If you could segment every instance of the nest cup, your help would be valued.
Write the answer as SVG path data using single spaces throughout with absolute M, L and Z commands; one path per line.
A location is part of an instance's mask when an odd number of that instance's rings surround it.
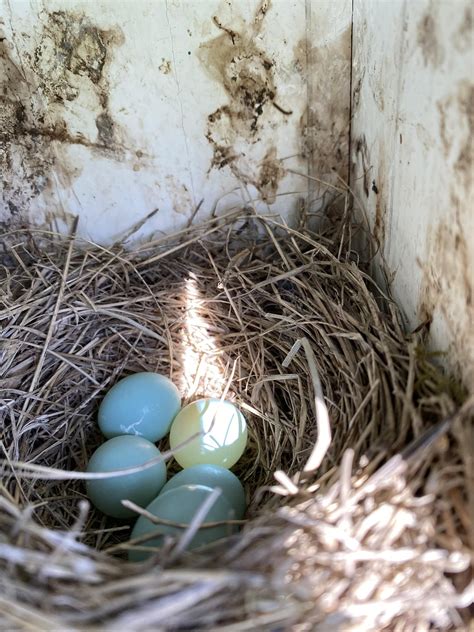
M 463 626 L 471 597 L 467 474 L 473 406 L 461 387 L 433 366 L 423 345 L 423 331 L 406 335 L 396 306 L 368 275 L 370 261 L 362 262 L 350 246 L 359 229 L 348 216 L 322 225 L 317 233 L 308 229 L 303 217 L 298 230 L 287 227 L 280 218 L 239 211 L 128 251 L 122 243 L 108 249 L 43 231 L 18 230 L 9 234 L 1 272 L 1 349 L 2 481 L 0 485 L 0 623 L 8 630 L 302 630 L 398 627 L 405 630 Z M 240 533 L 198 551 L 186 552 L 182 536 L 169 542 L 144 565 L 126 561 L 132 522 L 108 519 L 87 504 L 83 473 L 93 451 L 103 441 L 96 424 L 97 407 L 108 389 L 120 378 L 136 371 L 156 371 L 172 377 L 187 403 L 202 396 L 224 397 L 236 403 L 248 419 L 249 445 L 234 470 L 248 491 L 249 509 Z M 165 438 L 157 445 L 167 457 L 169 473 L 177 470 Z

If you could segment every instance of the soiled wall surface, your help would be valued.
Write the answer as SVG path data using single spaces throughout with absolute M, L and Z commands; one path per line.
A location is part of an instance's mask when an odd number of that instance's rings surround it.
M 318 198 L 323 191 L 293 171 L 325 178 L 347 177 L 348 166 L 351 0 L 312 2 L 308 0 L 208 0 L 74 1 L 64 0 L 0 1 L 0 225 L 24 221 L 66 230 L 74 214 L 80 216 L 79 234 L 97 242 L 110 243 L 122 237 L 132 226 L 149 217 L 134 239 L 182 228 L 192 219 L 199 222 L 216 209 L 221 213 L 251 198 L 260 198 L 259 206 L 291 217 L 300 197 Z
M 429 328 L 433 348 L 448 352 L 448 365 L 462 375 L 467 386 L 474 391 L 474 226 L 473 157 L 474 107 L 473 8 L 471 0 L 429 0 L 381 2 L 354 1 L 353 25 L 352 136 L 351 151 L 352 183 L 362 204 L 368 211 L 372 231 L 379 244 L 380 254 L 393 274 L 393 291 L 398 302 L 404 308 L 409 326 L 414 328 L 424 321 Z

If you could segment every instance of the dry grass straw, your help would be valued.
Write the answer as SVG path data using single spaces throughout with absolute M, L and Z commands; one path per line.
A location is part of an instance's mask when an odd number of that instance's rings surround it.
M 0 623 L 1 630 L 296 630 L 379 629 L 419 630 L 461 627 L 473 592 L 469 582 L 470 510 L 472 506 L 472 402 L 463 402 L 463 393 L 427 361 L 419 335 L 404 335 L 396 307 L 375 285 L 350 247 L 354 228 L 347 219 L 325 225 L 317 235 L 303 227 L 293 231 L 276 217 L 257 218 L 250 212 L 239 212 L 144 246 L 132 254 L 120 245 L 109 249 L 59 238 L 46 232 L 17 231 L 7 237 L 14 245 L 4 257 L 1 278 L 0 396 L 2 468 L 0 487 Z M 121 376 L 140 370 L 162 371 L 176 381 L 187 399 L 225 393 L 243 408 L 250 425 L 250 444 L 236 471 L 247 487 L 250 503 L 248 518 L 240 534 L 190 555 L 172 541 L 149 563 L 134 566 L 126 561 L 130 523 L 106 519 L 87 505 L 81 475 L 92 452 L 101 441 L 95 422 L 97 406 L 107 389 Z

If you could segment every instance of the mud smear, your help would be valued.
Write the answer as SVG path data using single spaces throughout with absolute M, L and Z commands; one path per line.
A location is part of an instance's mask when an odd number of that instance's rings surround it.
M 50 143 L 42 137 L 30 134 L 25 130 L 36 120 L 40 126 L 45 118 L 45 113 L 32 94 L 32 89 L 21 70 L 11 58 L 11 44 L 5 39 L 0 40 L 0 62 L 3 71 L 0 83 L 0 162 L 1 196 L 3 205 L 2 220 L 18 222 L 22 220 L 31 200 L 42 193 L 50 184 L 50 173 L 55 164 L 55 156 Z
M 268 114 L 276 109 L 280 111 L 283 121 L 292 113 L 277 102 L 277 91 L 274 75 L 274 61 L 256 45 L 256 36 L 270 7 L 270 1 L 263 1 L 255 14 L 253 24 L 247 25 L 245 32 L 239 32 L 222 23 L 218 16 L 213 17 L 214 26 L 221 32 L 218 36 L 200 46 L 198 57 L 208 73 L 226 92 L 228 99 L 227 103 L 209 114 L 206 137 L 213 149 L 213 157 L 209 169 L 229 167 L 236 177 L 245 183 L 255 186 L 264 200 L 270 203 L 274 202 L 280 180 L 284 172 L 276 158 L 276 148 L 269 147 L 256 173 L 248 168 L 245 159 L 245 145 L 254 145 L 261 140 L 261 134 L 269 122 Z
M 418 310 L 420 319 L 430 322 L 438 312 L 441 316 L 449 334 L 449 360 L 453 368 L 462 378 L 466 386 L 471 389 L 474 382 L 474 332 L 472 326 L 474 319 L 474 252 L 472 240 L 473 228 L 471 203 L 473 187 L 473 155 L 472 136 L 474 132 L 474 86 L 466 81 L 460 83 L 456 92 L 437 104 L 440 115 L 439 123 L 441 141 L 447 165 L 451 168 L 449 218 L 442 221 L 428 235 L 428 254 L 424 263 L 420 263 L 423 273 Z M 463 133 L 458 135 L 462 140 L 459 144 L 449 137 L 449 129 L 461 127 Z
M 70 218 L 66 210 L 62 209 L 55 190 L 57 181 L 68 187 L 80 173 L 76 164 L 72 164 L 62 147 L 80 145 L 115 160 L 123 160 L 123 146 L 118 129 L 108 109 L 109 87 L 106 75 L 114 47 L 124 42 L 120 29 L 103 30 L 96 27 L 85 15 L 72 12 L 58 11 L 48 15 L 34 50 L 24 52 L 20 66 L 16 59 L 14 41 L 9 41 L 0 30 L 0 62 L 3 71 L 0 81 L 0 163 L 3 209 L 2 216 L 6 224 L 26 218 L 33 199 L 40 195 L 51 196 L 51 210 L 45 213 L 47 220 L 54 216 L 66 221 Z M 69 129 L 66 119 L 68 112 L 74 109 L 76 100 L 80 109 L 85 109 L 95 117 L 95 136 L 90 129 L 83 131 Z M 13 39 L 22 36 L 13 32 Z
M 453 46 L 460 52 L 467 52 L 472 50 L 473 26 L 473 12 L 471 7 L 466 7 L 458 29 L 452 39 Z
M 420 47 L 425 65 L 431 65 L 435 67 L 439 66 L 443 61 L 444 57 L 444 50 L 439 41 L 436 24 L 436 15 L 434 15 L 434 8 L 431 2 L 428 10 L 420 21 L 417 28 L 417 42 Z
M 460 116 L 465 122 L 467 133 L 464 138 L 464 141 L 460 150 L 455 164 L 455 168 L 462 181 L 466 192 L 473 184 L 473 161 L 474 147 L 473 143 L 474 131 L 474 85 L 466 83 L 462 84 L 458 92 L 457 101 Z
M 192 195 L 186 186 L 178 181 L 171 174 L 165 177 L 164 185 L 172 205 L 173 210 L 176 214 L 185 215 L 189 215 L 189 210 L 193 205 Z
M 454 162 L 454 166 L 457 177 L 457 185 L 468 191 L 473 182 L 473 172 L 474 150 L 472 140 L 474 133 L 474 84 L 464 81 L 459 84 L 457 92 L 436 103 L 439 115 L 439 133 L 442 144 L 444 155 L 447 161 Z M 461 123 L 464 129 L 463 140 L 460 147 L 454 147 L 448 129 L 458 127 Z
M 385 236 L 386 228 L 385 224 L 386 220 L 386 195 L 384 177 L 386 172 L 384 160 L 379 158 L 379 163 L 377 166 L 377 175 L 376 180 L 373 180 L 371 190 L 376 197 L 375 206 L 375 216 L 372 234 L 377 244 L 379 251 L 383 252 L 385 244 Z M 380 152 L 380 156 L 384 156 L 383 147 Z
M 472 389 L 474 381 L 474 337 L 472 327 L 474 320 L 474 280 L 472 274 L 474 263 L 472 248 L 469 244 L 470 235 L 465 233 L 468 222 L 465 214 L 471 212 L 455 194 L 451 194 L 451 206 L 454 218 L 440 223 L 428 237 L 429 252 L 426 264 L 421 264 L 423 275 L 418 312 L 421 322 L 431 322 L 438 309 L 447 328 L 452 347 L 450 350 L 449 357 L 454 369 L 462 378 L 467 387 Z
M 37 76 L 41 78 L 41 87 L 51 102 L 63 103 L 67 101 L 73 101 L 79 97 L 83 83 L 75 78 L 87 78 L 92 85 L 96 103 L 90 103 L 96 113 L 97 140 L 88 145 L 102 150 L 109 149 L 120 154 L 120 143 L 116 137 L 115 124 L 108 109 L 109 95 L 109 85 L 104 71 L 113 47 L 124 43 L 123 33 L 119 29 L 103 30 L 93 25 L 85 15 L 71 12 L 58 11 L 50 14 L 42 34 L 39 45 L 35 49 L 32 67 Z
M 349 132 L 350 110 L 350 87 L 349 83 L 350 71 L 351 29 L 349 27 L 328 45 L 315 47 L 306 39 L 301 40 L 294 49 L 296 65 L 302 68 L 302 73 L 307 76 L 311 86 L 311 77 L 317 77 L 317 84 L 308 92 L 309 106 L 300 121 L 302 143 L 301 152 L 309 160 L 312 172 L 319 177 L 337 173 L 344 181 L 348 181 L 349 169 Z M 339 80 L 335 81 L 334 76 L 348 78 L 347 83 Z M 331 72 L 320 72 L 325 68 L 330 68 Z M 353 97 L 358 99 L 358 91 Z
M 370 173 L 371 168 L 366 137 L 364 135 L 355 140 L 355 157 L 357 165 L 360 165 L 360 169 L 356 170 L 363 173 L 363 186 L 364 192 L 367 198 L 369 197 Z

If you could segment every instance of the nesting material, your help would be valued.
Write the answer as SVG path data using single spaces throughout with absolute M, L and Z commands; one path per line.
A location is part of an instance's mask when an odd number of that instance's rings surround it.
M 290 229 L 278 218 L 235 213 L 129 252 L 121 245 L 107 249 L 42 232 L 17 231 L 7 237 L 14 246 L 3 257 L 0 292 L 0 397 L 2 467 L 0 494 L 0 630 L 296 630 L 422 630 L 463 626 L 473 590 L 469 583 L 470 509 L 472 505 L 472 401 L 428 362 L 420 334 L 404 335 L 398 310 L 371 279 L 350 246 L 354 228 L 347 219 L 323 226 L 319 233 Z M 224 397 L 238 404 L 249 422 L 249 446 L 234 470 L 248 490 L 250 508 L 241 532 L 202 551 L 186 552 L 189 530 L 165 546 L 154 560 L 140 566 L 126 561 L 132 523 L 105 518 L 87 504 L 83 478 L 89 457 L 102 440 L 95 419 L 101 398 L 119 378 L 136 371 L 155 371 L 172 377 L 187 402 L 202 396 Z M 176 471 L 166 440 L 158 445 Z

